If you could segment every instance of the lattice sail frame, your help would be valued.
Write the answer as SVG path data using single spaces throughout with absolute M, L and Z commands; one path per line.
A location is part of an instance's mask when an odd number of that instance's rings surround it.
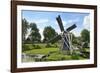
M 72 45 L 72 34 L 68 32 L 64 33 L 61 34 L 62 40 L 61 40 L 62 42 L 61 43 L 60 49 L 63 52 L 63 51 L 68 51 L 69 53 L 72 54 L 73 51 L 73 45 Z M 66 38 L 67 41 L 66 42 L 64 38 Z M 64 44 L 66 44 L 64 45 Z M 65 45 L 67 45 L 65 46 Z

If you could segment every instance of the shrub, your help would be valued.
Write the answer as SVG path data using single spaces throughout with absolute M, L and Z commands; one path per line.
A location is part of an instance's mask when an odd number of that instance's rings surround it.
M 38 45 L 34 45 L 34 47 L 33 45 L 34 49 L 40 49 L 42 48 Z
M 32 47 L 35 47 L 35 44 L 32 44 Z
M 48 44 L 44 47 L 48 48 L 53 47 L 49 44 Z
M 78 54 L 74 54 L 70 57 L 74 60 L 78 60 L 79 59 L 79 55 Z
M 61 60 L 66 60 L 66 58 L 64 57 L 62 57 Z
M 54 44 L 54 47 L 57 48 L 59 46 L 56 44 Z
M 23 44 L 22 47 L 22 51 L 25 51 L 30 50 L 30 47 L 27 45 Z

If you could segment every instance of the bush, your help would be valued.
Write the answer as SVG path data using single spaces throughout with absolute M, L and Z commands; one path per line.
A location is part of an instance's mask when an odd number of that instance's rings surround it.
M 32 44 L 32 47 L 35 47 L 35 44 Z
M 42 48 L 38 45 L 33 45 L 34 49 L 40 49 Z
M 80 56 L 75 52 L 74 51 L 71 57 L 73 60 L 78 60 Z
M 48 44 L 44 47 L 48 48 L 53 47 L 49 44 Z
M 54 47 L 57 48 L 59 46 L 56 44 L 54 44 Z
M 86 41 L 83 46 L 83 48 L 87 48 L 88 47 L 88 43 Z
M 61 60 L 66 60 L 66 58 L 64 57 L 62 57 Z
M 23 44 L 22 47 L 22 51 L 25 51 L 30 50 L 30 47 L 27 45 Z
M 83 53 L 82 56 L 82 57 L 86 58 L 90 58 L 90 52 L 83 51 L 85 52 L 81 52 Z
M 73 55 L 70 57 L 74 60 L 78 60 L 79 58 L 79 56 L 77 55 Z

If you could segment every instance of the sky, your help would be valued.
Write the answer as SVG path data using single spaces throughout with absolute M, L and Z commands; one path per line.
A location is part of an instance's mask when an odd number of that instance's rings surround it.
M 87 13 L 83 13 L 69 12 L 52 12 L 48 11 L 50 12 L 44 11 L 39 11 L 27 10 L 23 10 L 22 13 L 22 19 L 24 19 L 24 18 L 30 23 L 36 23 L 36 24 L 38 28 L 42 38 L 41 39 L 45 38 L 43 37 L 43 33 L 44 27 L 49 26 L 53 27 L 58 34 L 61 33 L 59 26 L 56 20 L 56 18 L 59 14 L 62 20 L 63 25 L 65 30 L 69 27 L 74 24 L 76 24 L 77 27 L 71 31 L 69 32 L 71 32 L 76 36 L 80 36 L 81 31 L 84 29 L 90 30 L 90 16 L 89 15 L 91 14 Z M 30 34 L 30 30 L 29 28 L 28 33 L 26 37 Z

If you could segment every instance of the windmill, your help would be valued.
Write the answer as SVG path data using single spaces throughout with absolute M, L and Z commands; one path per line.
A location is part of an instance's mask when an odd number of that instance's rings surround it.
M 60 28 L 61 32 L 60 34 L 56 36 L 52 39 L 49 40 L 48 43 L 54 43 L 58 41 L 59 40 L 63 41 L 61 43 L 60 49 L 63 51 L 69 51 L 71 55 L 73 48 L 71 40 L 72 42 L 72 34 L 69 32 L 72 30 L 77 27 L 76 26 L 75 24 L 74 24 L 66 29 L 67 30 L 64 29 L 62 21 L 60 15 L 58 15 L 58 17 L 56 19 Z

